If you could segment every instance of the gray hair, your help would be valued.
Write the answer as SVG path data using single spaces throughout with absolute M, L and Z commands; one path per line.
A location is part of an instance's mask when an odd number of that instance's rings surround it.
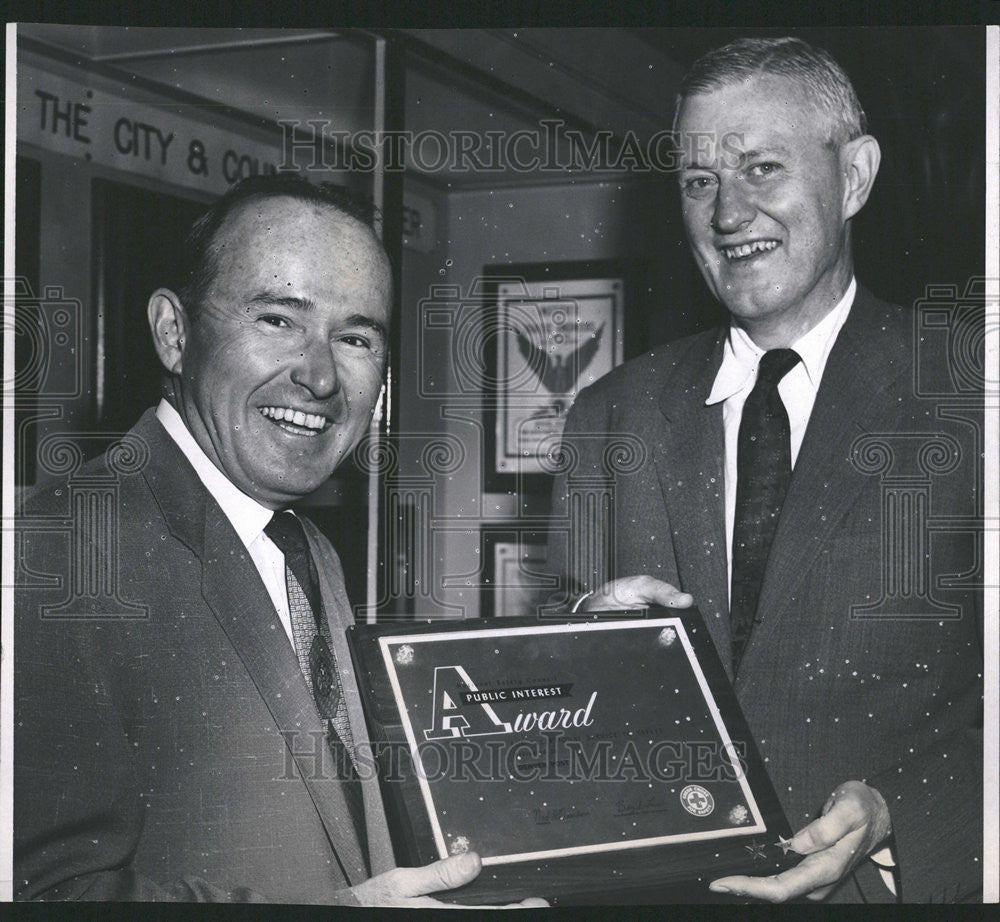
M 729 86 L 761 74 L 772 74 L 791 78 L 799 84 L 819 110 L 829 117 L 831 128 L 830 143 L 837 146 L 867 133 L 867 120 L 856 93 L 844 70 L 826 51 L 793 37 L 776 38 L 742 38 L 707 53 L 697 60 L 682 80 L 677 99 L 677 113 L 687 97 Z

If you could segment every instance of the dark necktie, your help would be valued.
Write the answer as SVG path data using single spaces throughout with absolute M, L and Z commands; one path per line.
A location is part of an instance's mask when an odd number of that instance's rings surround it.
M 327 743 L 334 760 L 336 775 L 344 784 L 345 794 L 355 827 L 363 845 L 365 838 L 363 803 L 354 760 L 354 745 L 330 630 L 324 613 L 317 570 L 300 520 L 290 510 L 274 514 L 264 531 L 284 555 L 286 583 L 294 647 L 305 680 L 314 697 L 319 715 L 327 724 Z
M 797 353 L 787 348 L 767 351 L 760 362 L 756 383 L 744 404 L 737 442 L 737 485 L 733 535 L 730 613 L 734 674 L 737 669 L 757 615 L 758 600 L 766 564 L 791 475 L 791 458 L 789 420 L 778 391 L 778 383 L 800 360 Z

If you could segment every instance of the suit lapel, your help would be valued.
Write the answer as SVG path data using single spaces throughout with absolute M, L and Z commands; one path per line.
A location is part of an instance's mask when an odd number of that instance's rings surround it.
M 872 295 L 860 287 L 854 304 L 829 357 L 782 510 L 761 590 L 759 609 L 765 616 L 752 633 L 743 662 L 751 655 L 751 648 L 765 641 L 776 629 L 782 607 L 794 599 L 796 588 L 832 533 L 836 531 L 867 482 L 851 464 L 850 449 L 856 438 L 887 426 L 886 416 L 896 405 L 882 395 L 912 370 L 911 342 L 902 335 L 898 323 Z
M 379 787 L 377 774 L 365 770 L 368 754 L 365 748 L 370 745 L 358 684 L 347 639 L 347 628 L 354 623 L 350 602 L 346 594 L 340 562 L 328 541 L 324 540 L 315 525 L 307 517 L 301 517 L 319 573 L 323 602 L 347 707 L 352 736 L 359 756 L 359 765 L 364 801 L 368 851 L 372 873 L 376 874 L 394 868 L 393 853 Z
M 149 410 L 135 430 L 150 446 L 150 460 L 143 472 L 173 535 L 189 547 L 202 563 L 202 595 L 242 661 L 283 737 L 324 825 L 346 879 L 352 885 L 362 882 L 368 875 L 341 785 L 316 771 L 315 747 L 324 745 L 325 732 L 293 650 L 282 629 L 274 630 L 275 608 L 252 561 L 221 509 L 211 498 L 178 447 Z
M 693 594 L 727 671 L 731 662 L 728 610 L 727 548 L 725 535 L 724 440 L 721 404 L 705 406 L 721 361 L 725 332 L 721 329 L 715 339 L 704 337 L 681 359 L 661 394 L 660 408 L 667 423 L 654 448 L 654 459 L 668 513 L 682 589 Z

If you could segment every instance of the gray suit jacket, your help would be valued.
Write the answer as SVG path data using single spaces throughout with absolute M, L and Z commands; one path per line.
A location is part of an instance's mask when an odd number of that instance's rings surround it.
M 110 473 L 101 460 L 85 466 L 67 482 L 38 489 L 23 514 L 16 605 L 14 848 L 16 898 L 261 900 L 306 903 L 353 902 L 346 888 L 392 866 L 392 853 L 375 774 L 362 768 L 367 830 L 359 837 L 323 743 L 324 729 L 291 647 L 257 571 L 232 526 L 150 410 L 128 436 L 141 458 Z M 344 633 L 351 616 L 337 555 L 311 522 L 304 521 L 320 577 L 356 743 L 368 738 Z
M 812 821 L 837 783 L 863 778 L 884 793 L 892 816 L 904 901 L 966 899 L 982 886 L 982 592 L 981 553 L 981 391 L 954 400 L 917 397 L 917 381 L 948 381 L 956 360 L 916 331 L 913 312 L 883 304 L 861 289 L 830 355 L 787 495 L 761 590 L 759 617 L 734 682 L 739 699 L 793 829 Z M 717 330 L 681 340 L 627 363 L 579 394 L 565 430 L 568 469 L 556 480 L 549 564 L 567 580 L 567 593 L 586 591 L 614 577 L 648 573 L 692 593 L 724 664 L 731 664 L 724 512 L 724 454 L 722 405 L 705 406 L 720 363 L 725 331 Z M 837 900 L 876 899 L 889 893 L 868 864 L 834 893 Z

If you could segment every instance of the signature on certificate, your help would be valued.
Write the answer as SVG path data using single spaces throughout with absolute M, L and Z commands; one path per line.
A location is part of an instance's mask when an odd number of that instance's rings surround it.
M 662 812 L 670 808 L 667 799 L 652 793 L 647 793 L 635 798 L 622 798 L 617 801 L 615 815 L 620 816 L 628 816 L 646 813 Z
M 544 825 L 590 816 L 590 810 L 571 805 L 566 807 L 551 807 L 547 806 L 537 807 L 533 809 L 535 824 Z

